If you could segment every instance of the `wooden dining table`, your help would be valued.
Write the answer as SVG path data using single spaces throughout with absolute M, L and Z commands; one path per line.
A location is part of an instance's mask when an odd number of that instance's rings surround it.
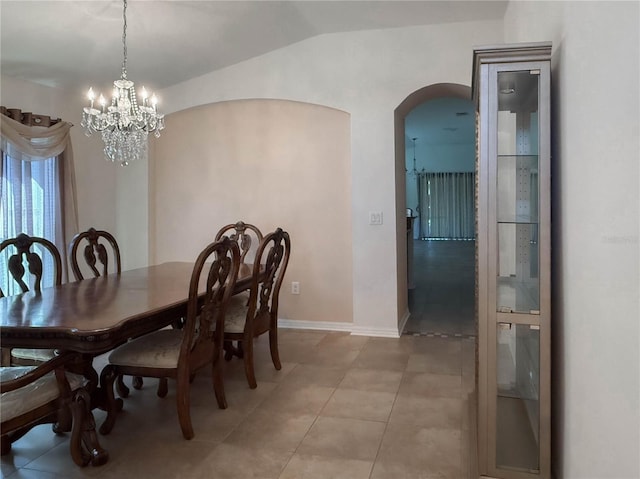
M 193 263 L 185 262 L 170 262 L 65 284 L 44 289 L 40 292 L 31 292 L 0 298 L 0 339 L 2 347 L 62 349 L 85 353 L 95 356 L 108 351 L 130 339 L 169 325 L 179 317 L 185 315 Z M 239 292 L 250 287 L 252 276 L 252 265 L 243 264 L 240 269 L 234 292 Z
M 162 264 L 130 270 L 115 274 L 68 283 L 44 289 L 40 292 L 31 292 L 0 298 L 0 346 L 10 348 L 60 349 L 82 353 L 83 360 L 77 369 L 88 379 L 93 407 L 103 406 L 104 393 L 99 389 L 98 374 L 91 364 L 94 357 L 111 350 L 132 338 L 169 326 L 178 319 L 186 316 L 190 280 L 194 264 L 187 262 L 168 262 Z M 241 264 L 234 294 L 250 288 L 252 279 L 253 265 Z M 86 439 L 92 446 L 101 449 L 94 431 L 88 431 Z

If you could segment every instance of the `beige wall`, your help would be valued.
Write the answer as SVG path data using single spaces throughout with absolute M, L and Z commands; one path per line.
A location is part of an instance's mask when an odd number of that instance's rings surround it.
M 566 479 L 640 478 L 640 356 L 640 273 L 640 196 L 639 158 L 640 146 L 640 2 L 538 2 L 510 2 L 505 18 L 505 38 L 507 42 L 553 41 L 552 70 L 552 218 L 553 286 L 552 329 L 552 424 L 553 434 L 552 459 L 555 477 Z
M 303 321 L 352 322 L 352 258 L 349 115 L 338 110 L 300 102 L 271 100 L 239 100 L 200 106 L 168 115 L 163 136 L 153 143 L 153 161 L 150 172 L 151 264 L 174 260 L 193 261 L 201 249 L 212 240 L 220 226 L 241 220 L 255 224 L 264 234 L 280 226 L 291 234 L 292 253 L 281 296 L 279 317 Z M 291 281 L 300 281 L 300 295 L 291 295 Z

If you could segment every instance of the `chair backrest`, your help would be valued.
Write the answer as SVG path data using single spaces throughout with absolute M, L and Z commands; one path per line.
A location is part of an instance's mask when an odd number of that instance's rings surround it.
M 240 263 L 244 265 L 246 261 L 253 262 L 256 250 L 263 238 L 261 231 L 254 225 L 239 221 L 234 224 L 230 224 L 223 227 L 217 232 L 215 239 L 217 241 L 221 239 L 224 235 L 228 236 L 239 244 L 241 255 Z M 226 233 L 233 231 L 230 235 Z M 250 254 L 248 253 L 254 251 Z
M 277 318 L 279 293 L 289 261 L 291 246 L 289 234 L 278 227 L 274 232 L 270 233 L 264 237 L 258 248 L 253 266 L 253 277 L 245 326 L 245 331 L 251 329 L 254 335 L 258 335 L 272 328 L 277 326 Z
M 41 291 L 41 286 L 43 274 L 43 262 L 41 257 L 33 250 L 35 245 L 39 246 L 43 251 L 48 251 L 53 261 L 53 281 L 54 285 L 60 285 L 62 278 L 62 265 L 60 253 L 55 245 L 49 240 L 39 237 L 34 237 L 21 233 L 17 237 L 4 240 L 0 245 L 0 254 L 8 247 L 13 246 L 17 251 L 8 257 L 8 271 L 23 292 L 29 291 L 29 279 L 24 277 L 26 272 L 23 262 L 26 259 L 28 267 L 28 271 L 33 277 L 33 290 L 38 292 Z M 4 294 L 0 288 L 0 297 L 4 297 Z
M 85 263 L 92 272 L 94 277 L 105 276 L 109 273 L 109 254 L 105 243 L 110 246 L 112 257 L 112 263 L 116 273 L 121 273 L 121 260 L 119 247 L 114 237 L 106 231 L 97 230 L 92 227 L 88 230 L 75 235 L 70 244 L 69 256 L 73 273 L 76 280 L 80 280 L 84 279 L 78 259 L 78 251 L 81 243 L 86 243 L 82 251 L 82 253 Z M 99 261 L 102 265 L 101 270 L 96 266 Z
M 215 347 L 222 348 L 224 331 L 224 315 L 230 299 L 233 294 L 240 264 L 240 251 L 237 243 L 226 237 L 220 240 L 210 244 L 200 253 L 195 263 L 190 282 L 187 310 L 187 316 L 183 330 L 182 342 L 178 364 L 178 368 L 188 368 L 194 370 L 210 362 Z

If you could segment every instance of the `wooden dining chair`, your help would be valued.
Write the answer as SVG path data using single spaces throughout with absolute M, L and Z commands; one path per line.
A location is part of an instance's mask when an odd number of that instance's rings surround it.
M 162 329 L 132 340 L 115 349 L 109 356 L 109 363 L 101 372 L 101 381 L 107 392 L 107 416 L 100 429 L 101 434 L 107 434 L 112 430 L 119 407 L 113 389 L 115 379 L 119 374 L 175 379 L 177 384 L 176 396 L 178 417 L 184 439 L 191 439 L 194 435 L 190 414 L 190 383 L 197 371 L 211 364 L 213 387 L 219 407 L 223 409 L 227 407 L 222 374 L 223 363 L 222 354 L 225 310 L 234 291 L 239 268 L 240 254 L 238 244 L 226 237 L 207 246 L 199 255 L 194 265 L 189 288 L 186 320 L 182 329 Z
M 257 384 L 254 371 L 253 340 L 260 335 L 268 332 L 271 356 L 274 366 L 277 370 L 281 369 L 278 347 L 277 330 L 279 293 L 288 264 L 291 246 L 289 234 L 278 227 L 277 230 L 265 236 L 258 247 L 253 264 L 253 276 L 250 291 L 233 296 L 226 313 L 224 337 L 225 341 L 225 359 L 230 361 L 234 355 L 242 358 L 244 362 L 245 372 L 250 388 L 256 388 Z M 237 348 L 232 347 L 231 341 L 237 341 Z
M 239 244 L 241 254 L 240 272 L 244 273 L 243 269 L 252 267 L 258 247 L 263 238 L 263 234 L 257 226 L 241 221 L 235 223 L 226 225 L 219 229 L 215 237 L 216 241 L 220 239 L 224 236 L 228 236 Z M 235 346 L 233 341 L 226 340 L 224 347 L 226 352 L 224 357 L 228 360 L 234 355 L 240 355 L 241 345 Z
M 229 224 L 220 228 L 215 237 L 216 242 L 224 236 L 229 236 L 232 240 L 237 242 L 239 246 L 241 254 L 241 265 L 248 261 L 252 264 L 258 246 L 263 239 L 263 235 L 259 229 L 254 225 L 239 221 L 234 224 Z
M 70 244 L 69 253 L 72 271 L 76 280 L 81 280 L 85 278 L 78 258 L 80 247 L 83 243 L 82 254 L 85 263 L 94 277 L 106 276 L 109 272 L 109 268 L 110 262 L 115 273 L 121 273 L 121 261 L 120 250 L 117 242 L 113 235 L 106 231 L 96 229 L 92 227 L 86 231 L 81 232 L 74 236 Z M 105 244 L 109 246 L 110 251 L 106 248 Z
M 121 256 L 119 246 L 114 236 L 109 232 L 91 227 L 87 230 L 76 234 L 72 239 L 69 246 L 69 255 L 72 273 L 76 281 L 83 280 L 85 276 L 82 271 L 95 277 L 107 276 L 110 272 L 121 274 Z M 119 395 L 124 398 L 128 397 L 130 391 L 120 375 L 117 380 L 117 387 Z M 134 389 L 141 389 L 143 384 L 142 378 L 133 377 L 132 382 Z
M 7 267 L 10 281 L 15 281 L 23 293 L 29 291 L 41 292 L 42 287 L 42 281 L 45 268 L 42 264 L 52 263 L 53 285 L 60 285 L 62 278 L 62 265 L 60 253 L 55 245 L 50 241 L 44 238 L 32 236 L 20 233 L 17 237 L 4 240 L 0 245 L 0 255 L 6 250 L 9 255 L 7 262 Z M 2 353 L 2 366 L 19 365 L 35 365 L 51 359 L 57 354 L 54 349 L 3 348 Z M 43 261 L 45 253 L 51 261 Z M 0 288 L 0 298 L 5 296 L 4 292 Z M 25 260 L 27 265 L 25 270 Z
M 109 456 L 99 445 L 95 431 L 95 424 L 90 405 L 90 396 L 84 386 L 85 377 L 64 371 L 66 366 L 76 361 L 78 354 L 65 352 L 35 366 L 0 367 L 0 425 L 1 437 L 0 454 L 4 456 L 10 452 L 12 443 L 22 437 L 38 424 L 53 423 L 53 431 L 58 434 L 71 431 L 70 450 L 73 461 L 80 466 L 85 466 L 90 463 L 95 466 L 104 464 Z

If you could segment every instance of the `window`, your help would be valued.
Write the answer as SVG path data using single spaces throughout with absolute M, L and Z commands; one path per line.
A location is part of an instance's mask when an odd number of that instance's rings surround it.
M 473 240 L 475 235 L 474 223 L 475 219 L 474 204 L 474 172 L 427 172 L 419 174 L 419 192 L 421 231 L 422 239 Z
M 59 162 L 57 157 L 34 161 L 23 161 L 12 157 L 4 151 L 2 153 L 0 213 L 0 236 L 2 240 L 15 237 L 20 233 L 47 238 L 58 245 L 60 239 L 56 232 L 60 231 L 61 217 L 59 194 Z M 53 261 L 49 253 L 37 249 L 33 249 L 43 260 L 43 287 L 51 286 L 53 282 Z M 9 280 L 9 274 L 0 274 L 0 289 L 7 295 L 19 293 L 20 289 L 14 280 Z M 8 271 L 7 263 L 9 255 L 16 251 L 11 248 L 0 256 L 0 271 Z

